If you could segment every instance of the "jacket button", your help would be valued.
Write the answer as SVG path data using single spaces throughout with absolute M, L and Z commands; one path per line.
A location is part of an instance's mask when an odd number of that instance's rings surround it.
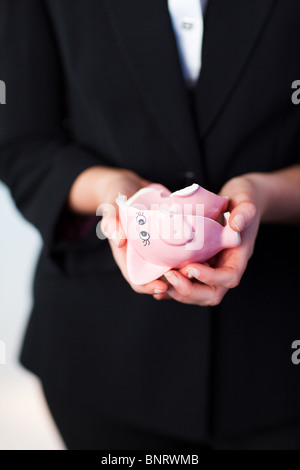
M 192 185 L 193 183 L 197 183 L 197 178 L 196 173 L 190 170 L 189 171 L 185 171 L 182 175 L 182 183 L 184 187 Z

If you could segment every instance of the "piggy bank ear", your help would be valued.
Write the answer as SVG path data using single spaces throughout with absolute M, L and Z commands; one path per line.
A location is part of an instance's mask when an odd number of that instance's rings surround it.
M 165 243 L 171 245 L 177 246 L 181 246 L 193 240 L 195 233 L 192 225 L 187 216 L 182 214 L 172 213 L 160 211 L 156 222 L 158 225 L 157 229 L 160 239 Z

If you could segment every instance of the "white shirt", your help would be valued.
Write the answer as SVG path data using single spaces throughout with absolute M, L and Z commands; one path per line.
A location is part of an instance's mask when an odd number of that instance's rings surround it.
M 177 44 L 179 56 L 185 81 L 189 85 L 195 84 L 199 77 L 202 63 L 201 58 L 202 53 L 203 31 L 203 15 L 208 0 L 168 0 L 168 6 Z

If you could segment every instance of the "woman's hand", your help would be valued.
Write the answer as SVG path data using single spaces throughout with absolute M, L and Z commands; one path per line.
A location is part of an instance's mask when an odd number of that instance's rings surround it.
M 244 176 L 230 180 L 222 189 L 220 194 L 229 197 L 229 204 L 228 209 L 231 213 L 229 223 L 233 230 L 241 233 L 242 243 L 239 247 L 224 250 L 208 263 L 200 264 L 195 263 L 188 265 L 179 271 L 173 270 L 165 274 L 166 278 L 170 285 L 167 294 L 153 296 L 158 300 L 172 298 L 183 303 L 204 306 L 215 306 L 220 304 L 228 290 L 238 286 L 245 271 L 249 260 L 252 256 L 259 227 L 261 218 L 265 205 L 264 199 L 260 194 L 254 178 Z
M 83 214 L 103 214 L 101 225 L 101 231 L 107 237 L 111 247 L 114 258 L 123 275 L 134 291 L 138 293 L 154 295 L 166 292 L 167 288 L 167 283 L 160 280 L 156 280 L 143 286 L 136 286 L 129 281 L 126 264 L 126 258 L 127 242 L 126 237 L 119 223 L 119 218 L 118 207 L 115 201 L 119 193 L 125 194 L 129 197 L 141 188 L 149 185 L 151 183 L 143 178 L 131 171 L 117 168 L 103 167 L 92 167 L 85 171 L 77 178 L 72 187 L 69 196 L 69 206 L 71 210 Z
M 242 243 L 240 247 L 224 250 L 207 264 L 190 264 L 179 271 L 173 270 L 166 274 L 167 282 L 156 280 L 144 286 L 130 285 L 136 292 L 151 294 L 158 300 L 172 298 L 180 302 L 204 306 L 210 306 L 217 305 L 221 302 L 228 290 L 238 286 L 247 267 L 248 261 L 252 257 L 260 222 L 300 225 L 300 164 L 272 173 L 252 173 L 232 179 L 223 187 L 220 194 L 229 197 L 230 225 L 234 230 L 241 233 Z M 131 171 L 99 166 L 87 170 L 80 175 L 74 183 L 69 196 L 69 205 L 71 210 L 85 214 L 95 214 L 99 205 L 106 207 L 101 230 L 108 236 L 113 255 L 125 278 L 129 283 L 126 265 L 126 238 L 119 225 L 118 212 L 115 200 L 119 192 L 125 194 L 129 197 L 142 187 L 146 186 L 150 183 Z

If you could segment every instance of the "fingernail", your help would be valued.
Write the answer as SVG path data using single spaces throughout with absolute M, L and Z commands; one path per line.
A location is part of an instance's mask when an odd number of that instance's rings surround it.
M 178 279 L 176 275 L 173 272 L 169 272 L 165 274 L 165 276 L 170 283 L 174 286 L 176 286 L 178 283 Z
M 194 268 L 190 270 L 188 274 L 188 278 L 190 279 L 194 278 L 198 278 L 200 274 L 198 270 Z
M 162 294 L 166 292 L 166 290 L 155 289 L 154 292 L 154 294 Z
M 232 224 L 239 232 L 243 231 L 246 225 L 246 221 L 243 215 L 239 214 L 237 214 L 233 219 Z

